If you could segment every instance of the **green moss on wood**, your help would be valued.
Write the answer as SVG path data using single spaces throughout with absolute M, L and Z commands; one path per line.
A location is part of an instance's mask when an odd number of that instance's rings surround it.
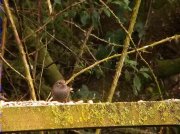
M 57 129 L 78 128 L 101 127 L 124 126 L 132 126 L 155 125 L 176 125 L 180 124 L 180 101 L 170 101 L 148 102 L 128 102 L 108 103 L 86 104 L 66 105 L 56 106 L 52 106 L 18 107 L 2 107 L 3 112 L 2 123 L 3 124 L 2 129 L 4 132 L 9 131 L 35 130 Z

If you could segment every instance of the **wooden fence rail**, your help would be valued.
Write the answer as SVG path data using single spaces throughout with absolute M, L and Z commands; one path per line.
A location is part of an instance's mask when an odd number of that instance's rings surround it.
M 1 102 L 1 126 L 2 132 L 17 131 L 48 130 L 76 128 L 87 128 L 112 127 L 117 126 L 121 127 L 128 126 L 149 126 L 154 125 L 152 126 L 159 125 L 180 125 L 180 100 L 176 99 L 171 100 L 159 101 L 150 101 L 128 102 L 104 103 L 95 103 L 91 104 L 87 103 L 80 104 L 74 103 L 61 104 L 56 102 L 45 102 L 41 101 L 37 102 Z

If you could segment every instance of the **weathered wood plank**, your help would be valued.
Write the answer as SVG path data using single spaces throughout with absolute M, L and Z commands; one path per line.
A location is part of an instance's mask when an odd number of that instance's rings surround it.
M 168 100 L 166 101 L 159 101 L 157 102 L 153 101 L 149 102 L 145 101 L 135 102 L 128 102 L 106 103 L 82 104 L 68 105 L 68 104 L 57 106 L 58 105 L 50 106 L 20 106 L 16 107 L 16 106 L 11 107 L 7 106 L 3 106 L 1 110 L 3 112 L 1 117 L 2 119 L 2 132 L 13 131 L 38 130 L 51 130 L 58 129 L 79 128 L 102 127 L 125 126 L 133 126 L 156 125 L 180 125 L 180 100 Z

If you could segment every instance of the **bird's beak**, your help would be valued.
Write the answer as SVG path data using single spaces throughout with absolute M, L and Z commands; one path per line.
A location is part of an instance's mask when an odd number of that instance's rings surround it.
M 70 92 L 74 93 L 72 92 L 74 92 L 72 87 L 71 89 L 70 87 Z

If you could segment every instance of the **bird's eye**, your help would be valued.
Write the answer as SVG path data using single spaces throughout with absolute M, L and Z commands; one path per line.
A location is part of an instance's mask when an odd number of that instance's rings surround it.
M 58 85 L 61 85 L 60 81 L 59 83 L 58 81 Z

